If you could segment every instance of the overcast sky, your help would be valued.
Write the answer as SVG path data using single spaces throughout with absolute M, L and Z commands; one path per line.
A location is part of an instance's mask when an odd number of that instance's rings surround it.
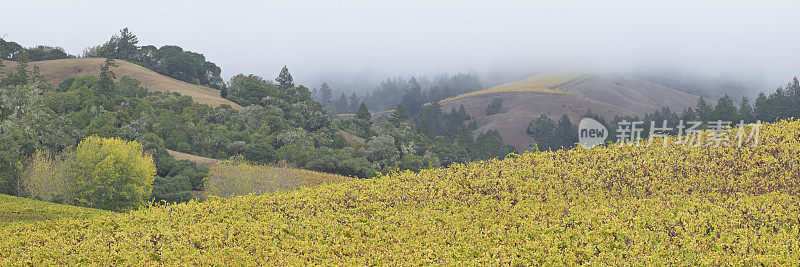
M 226 78 L 239 73 L 253 73 L 269 78 L 275 77 L 282 66 L 287 65 L 297 80 L 311 87 L 330 76 L 346 77 L 358 75 L 433 74 L 441 72 L 477 71 L 481 73 L 502 71 L 531 72 L 535 67 L 629 70 L 646 65 L 667 65 L 711 73 L 728 73 L 761 76 L 775 87 L 800 74 L 800 1 L 497 1 L 164 1 L 25 1 L 2 2 L 3 14 L 0 18 L 0 36 L 27 46 L 42 44 L 64 47 L 69 53 L 78 55 L 87 47 L 100 44 L 123 27 L 128 27 L 139 37 L 140 45 L 152 44 L 157 46 L 172 44 L 203 54 L 221 67 Z

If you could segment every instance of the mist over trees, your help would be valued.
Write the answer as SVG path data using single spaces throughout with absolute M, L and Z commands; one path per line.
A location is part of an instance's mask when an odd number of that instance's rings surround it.
M 755 123 L 759 121 L 763 123 L 780 121 L 784 119 L 795 118 L 800 114 L 800 82 L 796 76 L 792 81 L 768 94 L 760 92 L 752 105 L 747 97 L 742 97 L 737 101 L 725 94 L 718 98 L 716 105 L 711 104 L 703 97 L 699 98 L 695 106 L 683 110 L 679 113 L 672 110 L 668 107 L 664 107 L 642 117 L 636 116 L 616 116 L 608 123 L 601 117 L 588 110 L 584 117 L 594 118 L 606 126 L 610 131 L 607 141 L 614 141 L 619 123 L 623 121 L 643 121 L 641 137 L 645 138 L 649 137 L 651 129 L 650 122 L 655 122 L 657 127 L 662 128 L 662 122 L 666 121 L 668 130 L 662 133 L 675 135 L 680 133 L 677 125 L 681 120 L 685 122 L 697 121 L 706 125 L 712 121 L 720 121 L 734 127 L 741 123 Z M 568 149 L 574 147 L 577 142 L 577 126 L 565 115 L 556 123 L 549 118 L 545 113 L 538 118 L 530 121 L 527 131 L 535 140 L 540 150 L 549 150 Z
M 726 94 L 735 98 L 742 97 L 752 97 L 763 84 L 757 77 L 742 77 L 731 74 L 726 74 L 706 75 L 681 69 L 673 68 L 656 68 L 652 69 L 646 69 L 633 72 L 632 76 L 687 93 L 707 98 L 714 99 L 721 97 Z
M 412 116 L 416 115 L 423 104 L 441 100 L 461 94 L 485 89 L 477 74 L 471 73 L 459 73 L 454 75 L 442 74 L 431 80 L 424 76 L 419 77 L 415 76 L 406 78 L 402 77 L 387 78 L 378 82 L 374 89 L 363 91 L 355 90 L 351 88 L 332 88 L 327 82 L 323 82 L 319 87 L 312 90 L 314 99 L 321 103 L 325 108 L 339 114 L 351 114 L 357 112 L 360 102 L 364 102 L 369 109 L 374 112 L 390 110 L 394 109 L 398 104 L 402 104 L 407 112 Z M 333 91 L 342 92 L 351 91 L 351 95 L 344 100 L 340 97 L 334 98 Z

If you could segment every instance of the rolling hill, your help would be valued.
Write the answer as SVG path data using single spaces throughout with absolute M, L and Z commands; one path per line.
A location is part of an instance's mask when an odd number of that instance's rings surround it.
M 464 94 L 441 101 L 442 111 L 463 105 L 468 113 L 475 118 L 478 128 L 474 134 L 494 129 L 498 130 L 506 143 L 515 146 L 519 152 L 531 149 L 534 139 L 525 133 L 529 122 L 542 114 L 548 114 L 554 121 L 566 113 L 575 124 L 589 109 L 609 120 L 616 115 L 644 115 L 666 106 L 678 111 L 696 104 L 698 97 L 653 83 L 623 75 L 618 75 L 572 72 L 556 72 L 538 75 L 522 80 L 493 87 L 485 90 Z M 486 108 L 494 97 L 504 99 L 503 109 L 508 110 L 504 113 L 486 116 Z
M 219 91 L 208 87 L 192 84 L 171 78 L 130 62 L 120 60 L 116 60 L 118 67 L 112 69 L 118 78 L 124 76 L 128 76 L 132 78 L 140 80 L 142 84 L 150 91 L 175 92 L 187 95 L 191 95 L 196 102 L 214 107 L 224 104 L 228 104 L 235 109 L 242 111 L 243 107 L 227 99 L 220 97 Z M 48 81 L 57 85 L 66 79 L 72 77 L 77 77 L 89 75 L 99 75 L 101 66 L 105 63 L 105 59 L 101 58 L 74 58 L 72 59 L 66 59 L 39 61 L 28 63 L 32 66 L 38 66 L 41 73 L 45 76 Z M 18 63 L 11 61 L 3 61 L 4 66 L 2 70 L 11 70 L 15 68 Z
M 668 142 L 666 146 L 612 146 L 515 155 L 501 160 L 456 164 L 448 168 L 389 174 L 378 178 L 355 180 L 274 194 L 256 195 L 152 207 L 123 215 L 97 218 L 90 221 L 67 220 L 0 228 L 0 265 L 24 263 L 31 265 L 430 265 L 627 265 L 702 265 L 795 265 L 800 257 L 800 223 L 800 164 L 800 121 L 783 121 L 762 126 L 759 145 L 747 141 L 741 146 L 697 147 Z M 726 136 L 736 141 L 736 128 Z

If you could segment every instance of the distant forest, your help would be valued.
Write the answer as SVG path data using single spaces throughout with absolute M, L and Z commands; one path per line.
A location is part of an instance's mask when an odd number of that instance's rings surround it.
M 312 96 L 327 109 L 339 114 L 354 114 L 362 101 L 370 110 L 377 111 L 393 110 L 398 104 L 402 104 L 410 114 L 415 115 L 424 103 L 431 103 L 461 94 L 482 90 L 484 86 L 476 74 L 470 73 L 459 73 L 454 75 L 442 74 L 431 80 L 425 77 L 411 77 L 407 78 L 401 77 L 387 78 L 379 82 L 375 88 L 360 95 L 353 92 L 348 95 L 343 92 L 345 88 L 333 88 L 326 83 L 312 89 Z M 338 97 L 333 92 L 341 92 Z

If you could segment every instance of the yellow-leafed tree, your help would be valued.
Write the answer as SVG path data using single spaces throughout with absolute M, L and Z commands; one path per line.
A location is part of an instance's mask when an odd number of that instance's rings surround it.
M 152 157 L 144 154 L 142 146 L 138 142 L 92 136 L 80 142 L 74 154 L 70 166 L 70 172 L 72 183 L 72 195 L 74 202 L 78 205 L 115 211 L 128 211 L 145 204 L 151 193 L 156 170 Z

